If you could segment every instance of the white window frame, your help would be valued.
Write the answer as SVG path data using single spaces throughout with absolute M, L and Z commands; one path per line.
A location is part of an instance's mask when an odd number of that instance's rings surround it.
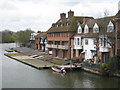
M 86 24 L 84 28 L 84 33 L 89 33 L 89 28 L 87 24 Z
M 114 30 L 114 24 L 110 21 L 107 27 L 107 32 L 113 32 Z
M 99 27 L 96 22 L 93 27 L 93 33 L 98 33 L 99 31 Z
M 77 32 L 80 33 L 82 33 L 82 29 L 80 25 L 79 26 Z

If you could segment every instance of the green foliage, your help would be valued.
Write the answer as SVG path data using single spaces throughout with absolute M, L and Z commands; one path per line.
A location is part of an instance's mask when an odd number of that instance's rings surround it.
M 13 39 L 12 36 L 14 33 L 14 32 L 7 30 L 5 30 L 1 32 L 2 34 L 2 43 L 11 43 L 15 41 Z
M 116 72 L 114 71 L 120 70 L 120 56 L 113 56 L 112 58 L 111 56 L 109 63 L 108 62 L 111 73 L 112 72 Z
M 22 46 L 26 46 L 29 41 L 31 33 L 33 33 L 33 31 L 28 29 L 24 31 L 19 31 L 16 33 L 17 39 L 17 40 Z
M 18 41 L 17 38 L 17 37 L 16 33 L 15 33 L 11 35 L 12 40 L 16 42 Z
M 22 46 L 26 46 L 26 45 L 29 41 L 31 33 L 35 32 L 30 29 L 27 29 L 23 31 L 22 30 L 17 32 L 16 33 L 9 30 L 5 30 L 1 32 L 0 33 L 1 35 L 2 33 L 2 43 L 6 43 L 19 42 Z
M 109 73 L 109 68 L 108 64 L 104 63 L 103 62 L 100 66 L 101 72 L 105 75 Z
M 11 53 L 8 55 L 13 56 L 25 56 L 23 54 L 17 53 Z

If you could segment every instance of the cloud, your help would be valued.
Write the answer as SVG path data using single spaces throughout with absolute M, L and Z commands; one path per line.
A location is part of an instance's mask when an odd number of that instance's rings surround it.
M 116 0 L 105 0 L 107 1 L 99 0 L 100 1 L 96 0 L 63 0 L 65 1 L 59 0 L 0 0 L 0 23 L 2 23 L 2 27 L 0 27 L 0 30 L 7 29 L 15 30 L 15 31 L 19 30 L 23 30 L 27 28 L 30 28 L 36 31 L 39 30 L 45 31 L 49 29 L 52 23 L 56 22 L 60 17 L 60 13 L 67 13 L 70 9 L 74 11 L 76 16 L 80 16 L 84 15 L 85 16 L 102 17 L 103 15 L 104 10 L 107 9 L 110 13 L 110 15 L 115 15 L 117 12 L 117 5 L 118 1 Z
M 13 4 L 9 2 L 10 3 L 6 2 L 2 2 L 1 4 L 0 2 L 0 9 L 5 10 L 3 9 L 9 10 L 13 10 L 18 8 Z

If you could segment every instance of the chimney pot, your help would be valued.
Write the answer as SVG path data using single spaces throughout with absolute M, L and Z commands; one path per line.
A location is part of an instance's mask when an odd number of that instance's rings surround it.
M 60 15 L 60 19 L 65 19 L 66 18 L 66 14 L 65 13 L 61 13 Z
M 71 9 L 68 13 L 68 18 L 70 18 L 74 16 L 74 11 L 71 11 Z

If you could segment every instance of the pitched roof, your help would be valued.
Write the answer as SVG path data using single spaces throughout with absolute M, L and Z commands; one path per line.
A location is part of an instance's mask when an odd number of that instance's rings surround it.
M 34 38 L 46 37 L 47 36 L 47 32 L 41 32 Z
M 63 19 L 59 19 L 56 23 L 53 24 L 56 26 L 51 27 L 47 32 L 47 33 L 58 32 L 67 32 L 70 31 L 68 32 L 72 31 L 76 31 L 78 27 L 77 22 L 80 22 L 82 24 L 84 18 L 89 18 L 93 19 L 93 17 L 79 17 L 73 16 L 75 17 Z M 68 23 L 70 25 L 65 25 Z M 64 26 L 59 26 L 62 24 Z M 56 25 L 59 25 L 57 28 Z
M 120 18 L 120 9 L 117 14 L 115 16 L 118 18 Z
M 108 25 L 110 21 L 114 24 L 115 24 L 114 18 L 116 17 L 114 16 L 110 16 L 112 17 L 106 17 L 102 18 L 94 19 L 91 20 L 86 23 L 90 29 L 91 31 L 83 36 L 86 37 L 92 37 L 90 38 L 95 37 L 96 37 L 100 35 L 105 34 L 110 36 L 114 36 L 115 35 L 114 32 L 107 32 L 107 25 Z M 93 33 L 93 27 L 96 22 L 99 27 L 99 33 Z M 82 29 L 84 26 L 85 25 L 82 25 Z

